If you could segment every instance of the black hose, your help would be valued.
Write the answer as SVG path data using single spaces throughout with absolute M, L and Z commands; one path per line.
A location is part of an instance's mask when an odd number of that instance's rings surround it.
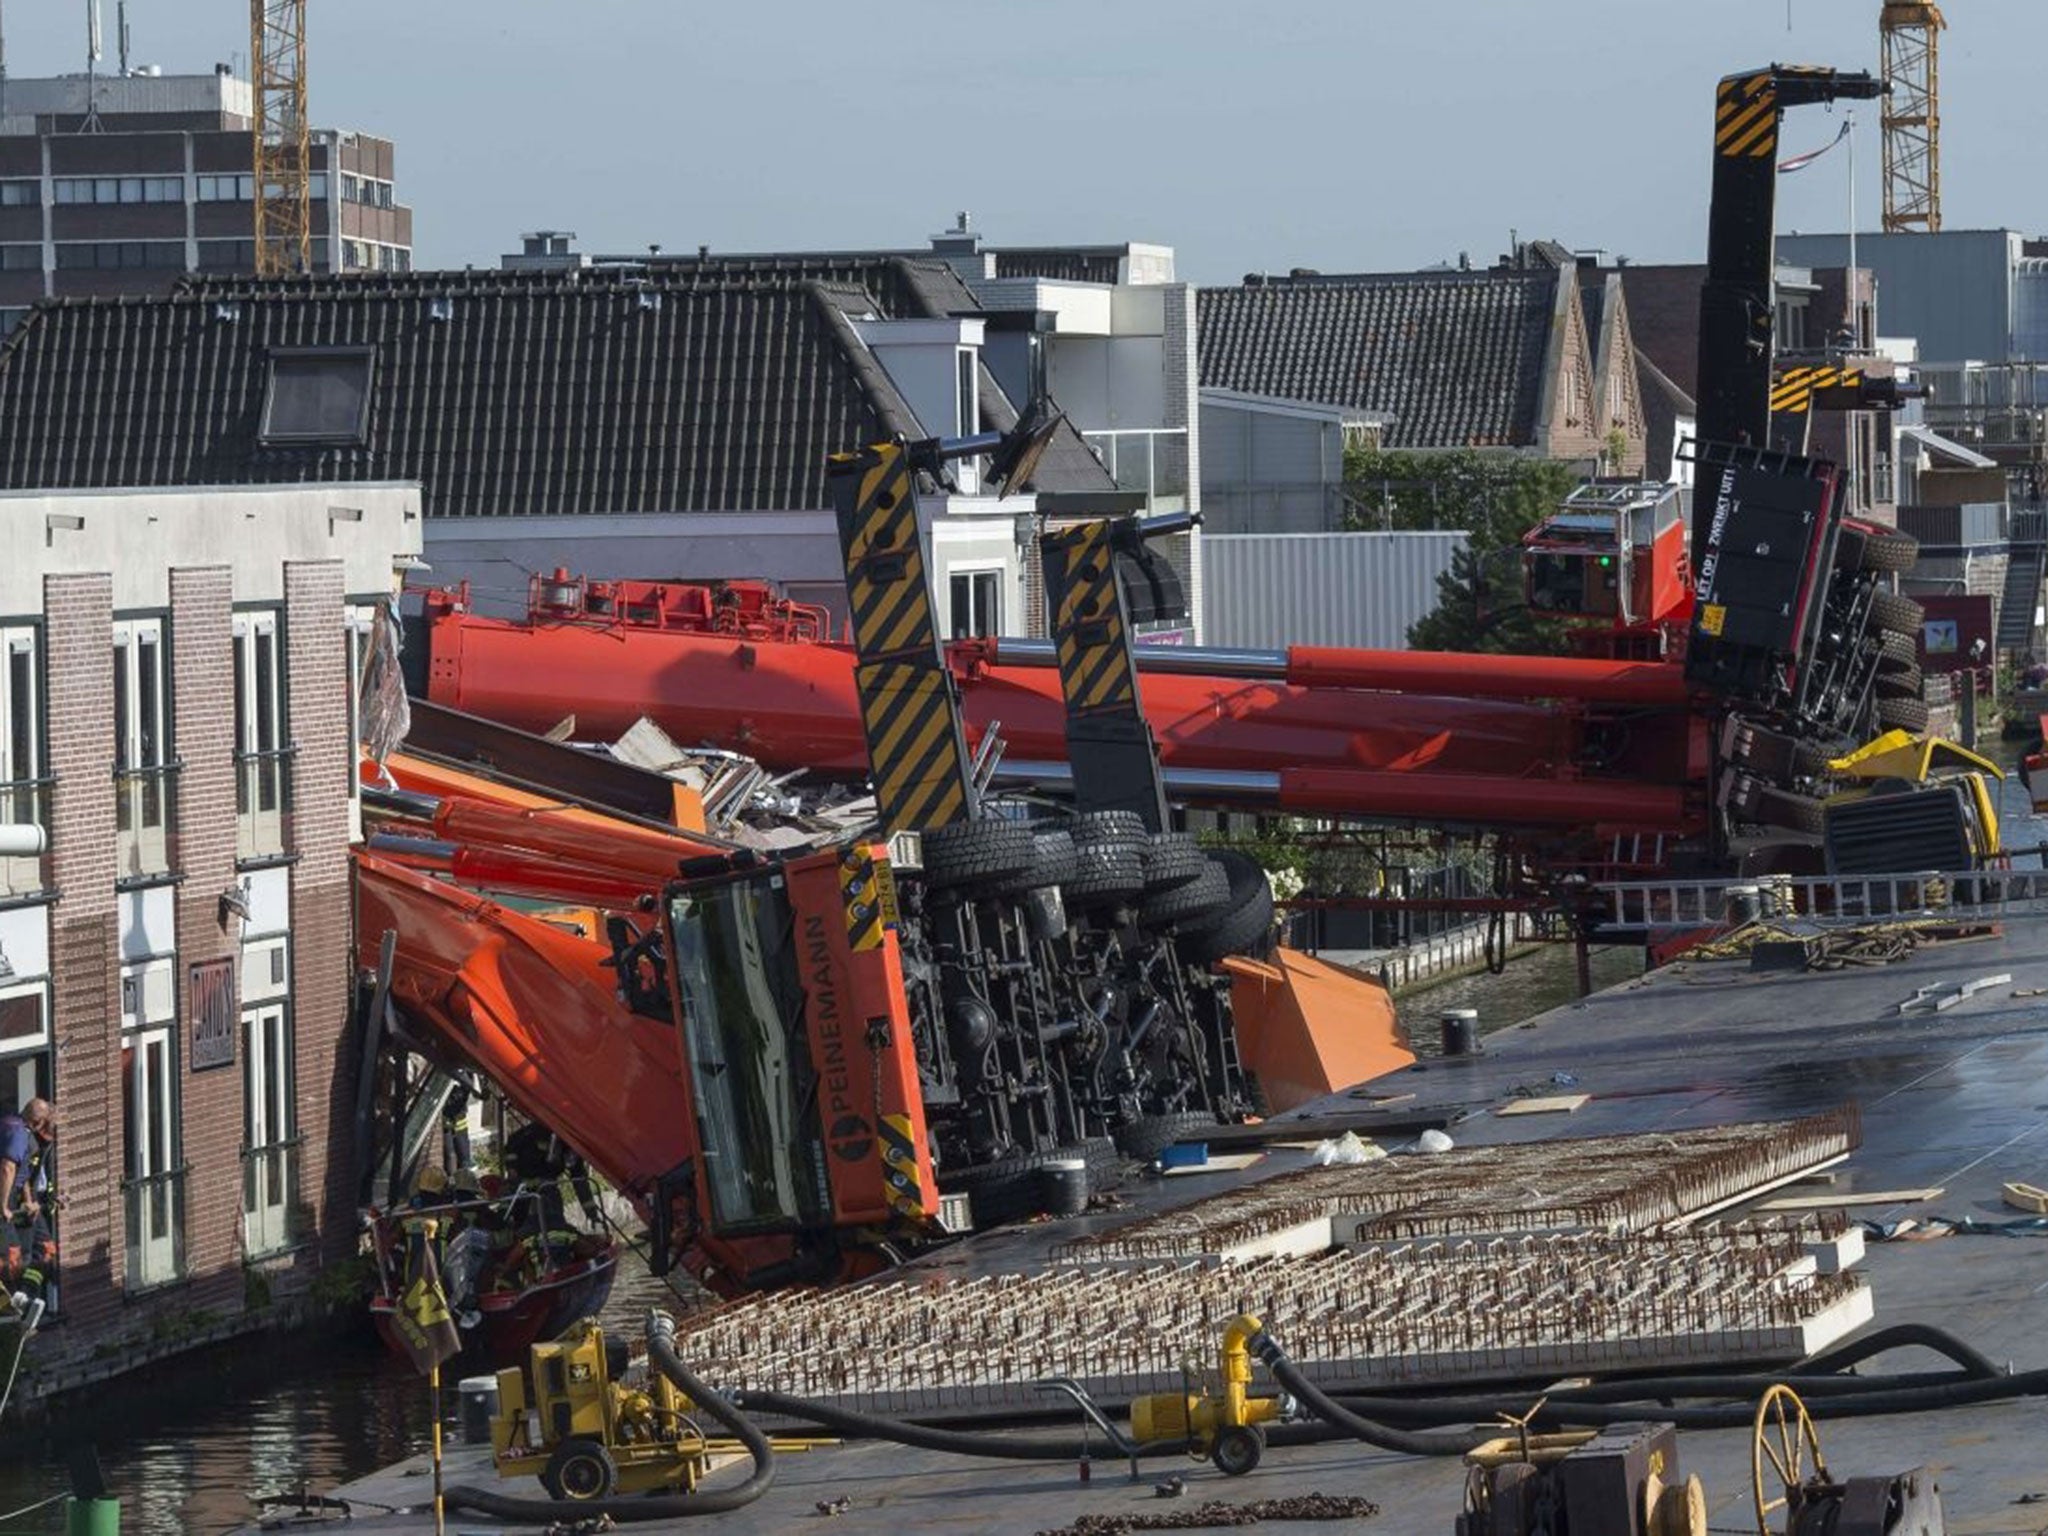
M 1276 1381 L 1301 1403 L 1327 1423 L 1376 1448 L 1407 1455 L 1424 1456 L 1464 1455 L 1485 1441 L 1498 1437 L 1498 1428 L 1428 1433 L 1411 1432 L 1363 1418 L 1346 1408 L 1302 1375 L 1277 1342 L 1261 1328 L 1246 1340 L 1252 1353 L 1266 1365 Z
M 727 1513 L 753 1503 L 769 1490 L 775 1475 L 774 1453 L 768 1438 L 734 1405 L 691 1373 L 674 1350 L 674 1322 L 664 1314 L 651 1313 L 648 1330 L 650 1359 L 666 1378 L 687 1395 L 691 1401 L 728 1430 L 745 1446 L 753 1461 L 753 1470 L 743 1484 L 713 1492 L 682 1495 L 582 1500 L 521 1499 L 469 1486 L 450 1487 L 443 1495 L 447 1509 L 465 1509 L 503 1520 L 552 1522 L 564 1518 L 608 1517 L 619 1524 Z
M 2006 1375 L 1997 1365 L 1972 1346 L 1943 1329 L 1929 1324 L 1907 1322 L 1890 1326 L 1808 1358 L 1793 1369 L 1795 1374 L 1839 1371 L 1888 1350 L 1915 1345 L 1926 1347 L 1953 1361 L 1963 1372 L 1983 1380 Z
M 942 1429 L 884 1417 L 767 1390 L 748 1390 L 735 1395 L 741 1406 L 756 1413 L 769 1413 L 823 1427 L 849 1437 L 878 1439 L 941 1453 L 1009 1460 L 1077 1461 L 1086 1456 L 1101 1456 L 1109 1442 L 1099 1439 L 1088 1444 L 1073 1439 L 1060 1440 Z M 1183 1449 L 1178 1441 L 1164 1447 L 1177 1454 Z M 1145 1447 L 1143 1453 L 1152 1454 L 1158 1447 Z

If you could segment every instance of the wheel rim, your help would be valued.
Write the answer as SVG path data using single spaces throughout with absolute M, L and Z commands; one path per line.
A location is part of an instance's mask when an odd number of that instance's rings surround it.
M 1759 1536 L 1774 1536 L 1769 1517 L 1778 1510 L 1789 1508 L 1793 1495 L 1812 1477 L 1825 1479 L 1826 1471 L 1813 1421 L 1796 1393 L 1782 1383 L 1770 1387 L 1760 1402 L 1753 1423 L 1752 1451 L 1753 1493 Z M 1772 1489 L 1783 1490 L 1773 1498 Z
M 596 1457 L 585 1454 L 572 1458 L 564 1463 L 560 1473 L 559 1480 L 567 1497 L 575 1499 L 593 1499 L 603 1495 L 606 1481 L 604 1467 Z

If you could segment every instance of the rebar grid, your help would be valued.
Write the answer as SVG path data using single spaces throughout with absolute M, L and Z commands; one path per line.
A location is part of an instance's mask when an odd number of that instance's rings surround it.
M 1860 1123 L 1854 1105 L 1790 1122 L 1747 1123 L 1678 1132 L 1553 1140 L 1386 1159 L 1363 1165 L 1304 1169 L 1061 1245 L 1055 1255 L 1077 1261 L 1260 1256 L 1261 1245 L 1305 1253 L 1334 1242 L 1549 1230 L 1639 1231 L 1708 1209 L 1847 1153 L 1860 1142 Z M 1334 1229 L 1326 1240 L 1312 1225 L 1327 1219 Z
M 1064 1375 L 1081 1382 L 1102 1401 L 1118 1402 L 1210 1373 L 1223 1327 L 1241 1312 L 1257 1314 L 1296 1359 L 1334 1391 L 1419 1383 L 1537 1379 L 1561 1374 L 1796 1358 L 1822 1346 L 1870 1316 L 1869 1295 L 1856 1276 L 1816 1274 L 1806 1246 L 1827 1231 L 1823 1223 L 1760 1223 L 1687 1232 L 1538 1234 L 1396 1243 L 1361 1250 L 1224 1265 L 1182 1262 L 962 1279 L 902 1279 L 828 1291 L 781 1293 L 740 1302 L 684 1324 L 683 1353 L 711 1380 L 890 1412 L 962 1415 L 1034 1402 L 1031 1382 Z

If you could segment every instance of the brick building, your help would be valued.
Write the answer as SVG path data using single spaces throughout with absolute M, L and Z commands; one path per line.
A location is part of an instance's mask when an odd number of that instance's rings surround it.
M 420 546 L 419 491 L 410 485 L 0 493 L 0 536 L 13 556 L 0 571 L 0 823 L 42 831 L 42 853 L 0 857 L 0 1097 L 52 1096 L 60 1111 L 59 1186 L 65 1196 L 57 1317 L 31 1354 L 31 1391 L 108 1370 L 155 1337 L 253 1327 L 356 1241 L 351 1165 L 353 1072 L 345 1047 L 351 976 L 355 667 L 395 572 Z
M 184 273 L 253 271 L 252 86 L 220 65 L 213 74 L 0 79 L 0 337 L 19 323 L 30 305 L 45 297 L 162 293 Z M 315 128 L 310 137 L 314 271 L 406 271 L 412 266 L 412 209 L 396 200 L 392 141 L 352 132 Z

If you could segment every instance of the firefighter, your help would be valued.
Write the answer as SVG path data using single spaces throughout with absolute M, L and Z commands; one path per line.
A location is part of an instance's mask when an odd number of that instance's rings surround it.
M 54 1296 L 57 1253 L 55 1218 L 62 1202 L 55 1189 L 56 1112 L 47 1099 L 32 1098 L 19 1114 L 0 1114 L 0 1230 L 5 1253 L 0 1253 L 0 1287 L 23 1326 L 33 1331 Z

